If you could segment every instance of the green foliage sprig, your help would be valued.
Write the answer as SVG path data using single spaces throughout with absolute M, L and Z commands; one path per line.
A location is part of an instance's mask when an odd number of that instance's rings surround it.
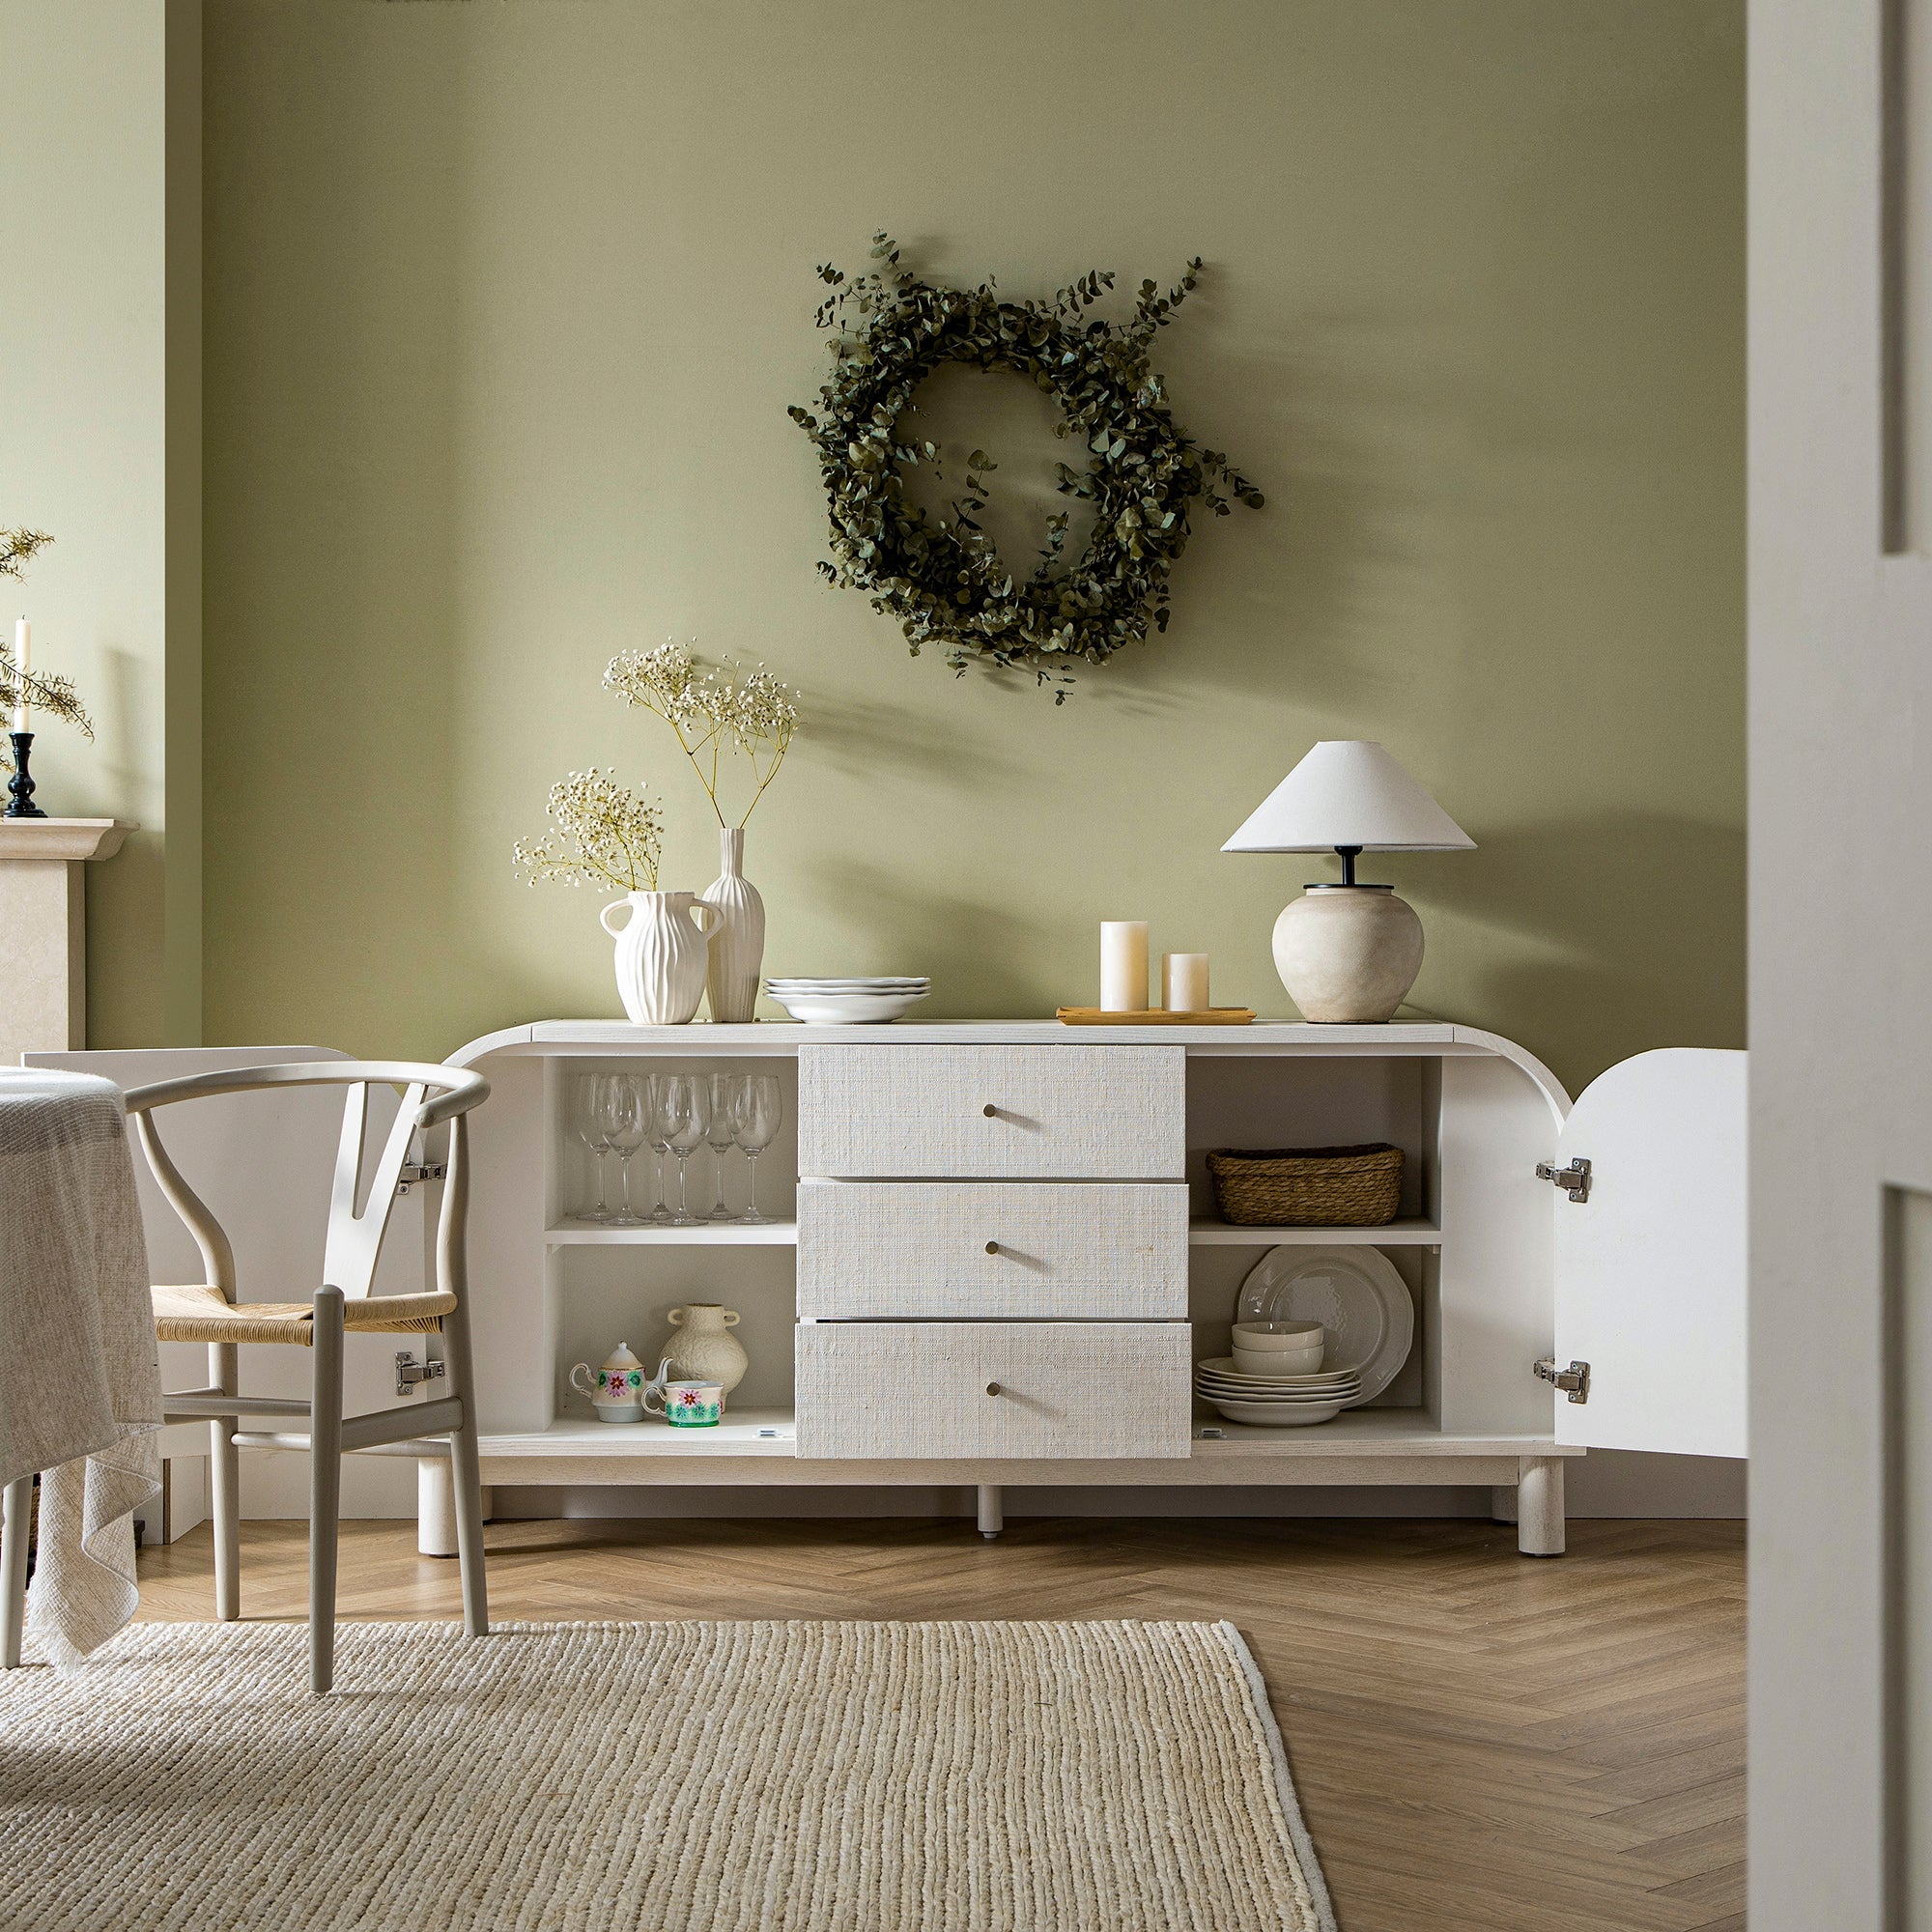
M 0 710 L 10 715 L 22 701 L 77 728 L 90 742 L 95 736 L 94 726 L 71 681 L 64 675 L 22 670 L 13 658 L 10 631 L 0 638 Z M 24 580 L 24 566 L 40 549 L 54 541 L 49 534 L 23 526 L 0 529 L 0 577 Z M 0 746 L 0 769 L 11 771 L 14 767 L 10 752 Z
M 1189 511 L 1197 497 L 1224 516 L 1232 498 L 1258 510 L 1264 498 L 1220 453 L 1202 446 L 1176 425 L 1150 347 L 1199 280 L 1199 258 L 1165 295 L 1144 280 L 1129 323 L 1120 326 L 1089 313 L 1115 276 L 1094 270 L 1044 302 L 1002 300 L 991 279 L 971 291 L 926 284 L 901 266 L 897 245 L 882 232 L 870 251 L 874 269 L 851 281 L 828 263 L 816 271 L 833 291 L 815 314 L 818 327 L 833 330 L 834 369 L 815 414 L 794 405 L 788 412 L 815 443 L 830 500 L 832 559 L 817 566 L 832 584 L 869 591 L 874 609 L 898 620 L 914 656 L 933 642 L 958 674 L 974 663 L 1034 670 L 1038 684 L 1067 684 L 1065 668 L 1076 661 L 1098 665 L 1170 621 L 1168 577 L 1190 533 Z M 1066 511 L 1049 518 L 1046 545 L 1033 573 L 1016 579 L 979 522 L 993 463 L 979 449 L 967 457 L 964 490 L 938 520 L 905 500 L 903 471 L 943 457 L 935 442 L 902 438 L 899 421 L 927 374 L 950 360 L 1023 374 L 1061 407 L 1056 435 L 1077 441 L 1085 463 L 1057 465 L 1059 494 L 1095 504 L 1094 529 L 1083 556 L 1065 568 Z

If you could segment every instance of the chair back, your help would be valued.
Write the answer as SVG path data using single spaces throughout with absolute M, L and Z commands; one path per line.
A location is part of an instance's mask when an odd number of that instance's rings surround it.
M 233 1301 L 238 1288 L 232 1246 L 219 1223 L 179 1171 L 164 1146 L 153 1116 L 159 1108 L 186 1100 L 285 1086 L 341 1086 L 345 1090 L 343 1117 L 330 1190 L 322 1281 L 339 1288 L 347 1299 L 369 1295 L 412 1142 L 417 1134 L 451 1123 L 437 1250 L 439 1285 L 461 1293 L 461 1218 L 467 1187 L 467 1113 L 489 1095 L 488 1080 L 469 1069 L 419 1063 L 334 1061 L 271 1064 L 185 1076 L 131 1089 L 125 1100 L 155 1179 L 201 1250 L 207 1281 Z M 379 1084 L 404 1088 L 401 1107 L 380 1151 L 371 1161 L 366 1146 L 370 1089 Z

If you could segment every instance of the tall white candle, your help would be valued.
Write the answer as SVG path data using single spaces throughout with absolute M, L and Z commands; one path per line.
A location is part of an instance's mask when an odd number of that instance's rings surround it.
M 22 677 L 31 670 L 31 630 L 28 618 L 21 614 L 16 621 L 14 636 L 14 661 Z M 25 731 L 31 728 L 29 709 L 23 688 L 17 692 L 11 728 L 15 731 Z
M 1102 922 L 1101 926 L 1101 1009 L 1110 1012 L 1145 1011 L 1148 1007 L 1149 962 L 1147 921 Z
M 1170 1011 L 1204 1012 L 1209 1009 L 1209 956 L 1202 953 L 1164 953 L 1162 957 L 1161 1007 Z

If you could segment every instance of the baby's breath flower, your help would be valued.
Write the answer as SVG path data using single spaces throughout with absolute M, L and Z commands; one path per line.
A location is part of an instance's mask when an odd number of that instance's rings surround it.
M 547 809 L 557 827 L 534 840 L 516 842 L 513 862 L 532 886 L 539 880 L 577 886 L 587 885 L 626 892 L 656 890 L 662 844 L 663 819 L 658 807 L 617 782 L 615 771 L 593 769 L 570 775 L 551 788 Z
M 742 753 L 750 764 L 753 792 L 739 824 L 744 824 L 785 755 L 798 726 L 797 694 L 781 683 L 761 665 L 748 671 L 730 662 L 705 668 L 689 645 L 668 640 L 649 652 L 622 652 L 608 666 L 603 684 L 633 707 L 649 710 L 669 724 L 706 790 L 722 826 L 726 822 L 719 798 L 721 754 L 727 749 Z

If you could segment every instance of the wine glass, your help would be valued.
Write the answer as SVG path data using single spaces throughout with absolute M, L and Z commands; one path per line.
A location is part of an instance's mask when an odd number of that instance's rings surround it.
M 724 1159 L 735 1144 L 735 1130 L 733 1122 L 733 1097 L 739 1075 L 726 1072 L 714 1072 L 709 1079 L 710 1116 L 705 1137 L 714 1158 L 716 1203 L 707 1219 L 713 1223 L 729 1223 L 733 1218 L 725 1205 Z
M 642 1102 L 650 1151 L 653 1186 L 653 1205 L 648 1219 L 655 1226 L 672 1226 L 674 1218 L 668 1205 L 668 1178 L 665 1166 L 671 1156 L 671 1151 L 661 1130 L 659 1117 L 659 1092 L 664 1076 L 659 1074 L 643 1075 Z
M 763 1224 L 773 1219 L 760 1211 L 757 1205 L 757 1158 L 777 1134 L 782 1117 L 781 1096 L 778 1077 L 770 1074 L 748 1074 L 742 1077 L 734 1095 L 733 1114 L 734 1140 L 746 1154 L 750 1175 L 747 1211 L 738 1218 L 744 1224 Z
M 577 1218 L 602 1224 L 610 1219 L 607 1198 L 605 1162 L 610 1151 L 604 1132 L 601 1116 L 600 1074 L 582 1074 L 575 1081 L 572 1121 L 575 1135 L 588 1152 L 595 1179 L 596 1206 L 582 1208 Z
M 630 1228 L 646 1225 L 645 1217 L 639 1215 L 632 1206 L 629 1176 L 631 1160 L 646 1140 L 648 1129 L 640 1083 L 635 1074 L 607 1075 L 600 1114 L 608 1145 L 619 1159 L 621 1186 L 621 1208 L 608 1216 L 608 1225 Z
M 709 1083 L 693 1074 L 663 1075 L 656 1090 L 654 1116 L 658 1133 L 678 1160 L 678 1201 L 669 1224 L 680 1227 L 696 1226 L 696 1217 L 689 1211 L 687 1192 L 687 1167 L 689 1156 L 705 1135 L 709 1121 Z

